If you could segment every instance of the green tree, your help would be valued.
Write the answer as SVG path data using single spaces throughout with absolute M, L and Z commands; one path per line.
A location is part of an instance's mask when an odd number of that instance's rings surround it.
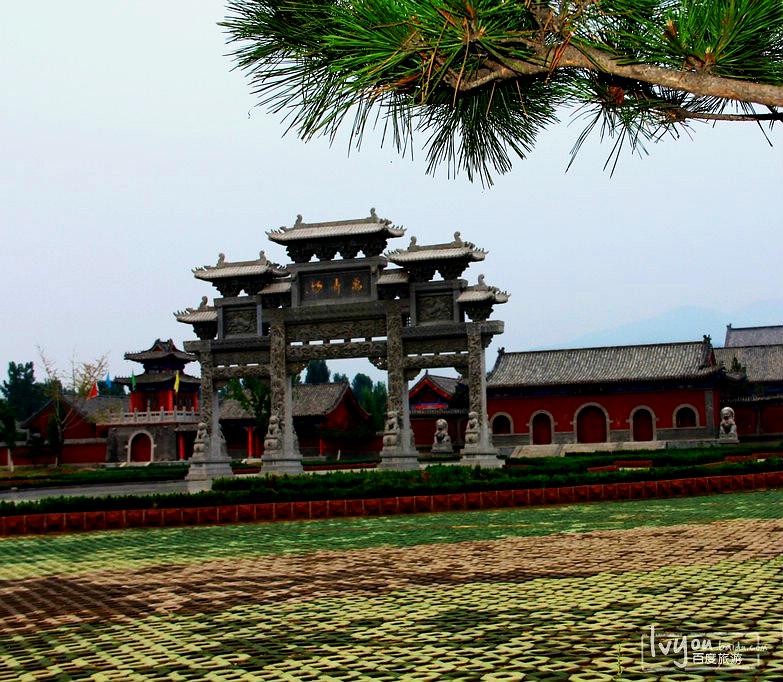
M 271 395 L 269 384 L 255 377 L 240 379 L 231 379 L 226 386 L 225 393 L 226 397 L 237 400 L 244 410 L 253 415 L 257 426 L 263 435 L 267 432 L 270 413 Z
M 35 381 L 33 362 L 22 363 L 8 362 L 8 379 L 1 384 L 0 391 L 18 419 L 22 421 L 28 417 L 41 407 L 46 400 L 45 387 Z
M 332 381 L 336 383 L 349 383 L 348 375 L 336 372 L 332 377 Z
M 97 381 L 98 392 L 102 396 L 115 396 L 120 397 L 126 395 L 124 385 L 113 382 L 109 386 L 105 380 Z
M 234 60 L 250 77 L 253 92 L 306 141 L 319 134 L 333 137 L 344 122 L 350 129 L 352 142 L 359 146 L 367 123 L 379 121 L 384 131 L 383 140 L 391 139 L 399 151 L 413 148 L 414 132 L 425 136 L 430 171 L 445 162 L 451 172 L 461 171 L 491 184 L 491 172 L 510 171 L 512 153 L 523 158 L 532 151 L 539 131 L 558 121 L 558 112 L 569 108 L 586 123 L 573 148 L 574 155 L 592 130 L 613 141 L 611 159 L 625 146 L 641 153 L 646 142 L 678 136 L 696 121 L 781 121 L 783 102 L 783 2 L 777 0 L 306 0 L 228 0 L 228 17 L 222 24 L 236 48 Z
M 373 385 L 370 379 L 369 386 L 363 381 L 359 382 L 359 391 L 353 389 L 359 403 L 372 417 L 372 427 L 374 431 L 378 431 L 383 430 L 387 408 L 387 403 L 388 397 L 386 384 L 382 382 L 377 382 Z M 358 375 L 354 379 L 354 384 L 359 376 L 367 376 L 365 375 Z
M 54 457 L 54 465 L 59 466 L 64 445 L 66 431 L 81 417 L 74 408 L 72 401 L 78 398 L 86 398 L 94 385 L 106 375 L 108 363 L 106 354 L 93 361 L 78 362 L 74 359 L 71 360 L 70 376 L 66 387 L 63 379 L 63 375 L 53 362 L 44 353 L 39 347 L 39 354 L 47 376 L 44 393 L 51 402 L 52 408 L 47 425 L 47 444 Z
M 309 384 L 319 384 L 328 383 L 330 378 L 330 371 L 325 360 L 310 360 L 306 368 L 304 383 Z
M 363 395 L 368 390 L 372 393 L 373 385 L 373 381 L 369 376 L 363 373 L 357 373 L 354 377 L 351 385 L 353 393 L 358 397 Z
M 7 461 L 9 469 L 13 472 L 14 467 L 13 460 L 13 451 L 22 434 L 17 429 L 17 423 L 15 411 L 8 401 L 0 399 L 0 442 L 4 443 L 7 450 Z

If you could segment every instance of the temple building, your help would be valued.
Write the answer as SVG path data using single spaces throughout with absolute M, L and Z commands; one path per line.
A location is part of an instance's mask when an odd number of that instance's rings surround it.
M 506 353 L 502 348 L 487 381 L 489 413 L 495 442 L 506 453 L 528 454 L 585 449 L 604 443 L 613 443 L 620 447 L 632 447 L 657 441 L 691 441 L 715 440 L 722 391 L 726 384 L 726 372 L 717 359 L 709 337 L 701 341 L 628 346 Z
M 742 438 L 754 439 L 783 437 L 783 326 L 771 326 L 735 328 L 728 324 L 724 348 L 716 349 L 716 357 L 735 380 L 724 393 L 723 403 L 734 408 L 738 435 Z
M 464 432 L 468 415 L 468 401 L 467 386 L 461 378 L 437 375 L 427 372 L 410 388 L 409 396 L 411 423 L 415 438 L 415 443 L 418 450 L 425 453 L 431 450 L 438 419 L 444 419 L 448 425 L 448 431 L 454 448 L 458 449 L 464 444 L 462 436 Z
M 177 348 L 172 339 L 165 341 L 157 339 L 149 349 L 142 351 L 125 353 L 124 359 L 142 364 L 143 369 L 142 373 L 128 377 L 118 377 L 114 379 L 115 383 L 126 386 L 130 389 L 130 412 L 185 411 L 198 411 L 199 379 L 185 373 L 184 368 L 188 364 L 196 361 L 196 357 Z
M 186 460 L 192 452 L 194 436 L 180 427 L 197 422 L 198 417 L 200 380 L 184 371 L 186 365 L 195 361 L 195 357 L 177 348 L 172 340 L 157 339 L 148 350 L 124 353 L 125 359 L 142 364 L 143 371 L 137 376 L 115 378 L 115 383 L 126 386 L 130 389 L 127 408 L 121 412 L 109 413 L 98 425 L 108 430 L 106 461 L 116 463 L 136 463 Z
M 379 448 L 379 439 L 372 426 L 372 418 L 359 404 L 348 382 L 333 382 L 320 384 L 295 384 L 292 389 L 292 403 L 293 421 L 302 457 L 321 457 L 340 454 L 346 455 L 371 453 Z M 237 400 L 229 399 L 221 402 L 221 426 L 226 440 L 228 453 L 233 458 L 261 459 L 264 452 L 264 433 L 258 428 L 254 415 L 248 412 Z
M 109 433 L 108 427 L 100 425 L 113 415 L 121 413 L 127 407 L 127 399 L 121 396 L 99 396 L 89 399 L 73 396 L 62 396 L 57 404 L 51 399 L 21 424 L 28 435 L 27 442 L 18 445 L 14 451 L 14 462 L 18 465 L 52 465 L 58 458 L 60 464 L 101 464 L 106 462 Z M 55 411 L 59 411 L 59 419 L 62 429 L 62 448 L 58 457 L 47 444 L 51 421 L 55 416 Z M 0 447 L 0 464 L 7 464 L 7 451 Z

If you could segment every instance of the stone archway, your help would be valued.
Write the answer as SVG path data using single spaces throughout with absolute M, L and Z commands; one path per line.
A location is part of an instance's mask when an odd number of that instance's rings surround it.
M 264 439 L 263 472 L 301 474 L 302 464 L 292 418 L 292 378 L 311 360 L 366 358 L 388 374 L 388 409 L 380 468 L 413 470 L 419 467 L 409 416 L 408 381 L 424 369 L 449 367 L 461 372 L 468 382 L 469 412 L 462 453 L 464 465 L 502 466 L 492 443 L 486 407 L 486 373 L 485 350 L 494 336 L 503 332 L 503 322 L 488 319 L 495 305 L 507 302 L 508 294 L 485 283 L 483 274 L 472 287 L 461 276 L 470 263 L 484 260 L 486 252 L 455 234 L 451 242 L 420 246 L 414 237 L 407 248 L 384 252 L 388 239 L 401 237 L 406 231 L 377 216 L 373 208 L 369 217 L 354 220 L 304 224 L 300 215 L 293 226 L 267 232 L 270 240 L 286 247 L 292 262 L 284 266 L 269 262 L 262 251 L 258 260 L 227 262 L 221 253 L 216 265 L 194 269 L 195 278 L 212 283 L 222 295 L 219 305 L 209 306 L 206 296 L 198 309 L 188 309 L 177 314 L 179 322 L 191 324 L 200 340 L 185 342 L 186 349 L 198 355 L 202 370 L 202 417 L 198 449 L 217 461 L 225 459 L 219 451 L 220 430 L 217 391 L 221 383 L 233 378 L 260 376 L 270 381 L 270 426 Z M 192 461 L 199 465 L 204 456 L 194 454 Z

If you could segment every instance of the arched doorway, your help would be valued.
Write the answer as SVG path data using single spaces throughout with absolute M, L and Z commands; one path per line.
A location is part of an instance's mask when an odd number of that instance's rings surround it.
M 533 445 L 547 445 L 552 443 L 552 419 L 548 413 L 540 412 L 533 417 L 531 425 L 531 440 Z
M 650 410 L 643 408 L 638 408 L 633 413 L 631 421 L 631 436 L 633 441 L 650 441 L 654 440 L 654 435 L 653 416 Z
M 677 428 L 689 428 L 696 427 L 698 423 L 696 411 L 691 406 L 683 406 L 677 409 L 675 417 L 675 424 Z
M 577 443 L 599 443 L 608 441 L 607 426 L 607 420 L 605 412 L 599 407 L 595 405 L 589 405 L 580 410 L 577 417 Z
M 145 432 L 139 432 L 133 436 L 129 444 L 129 462 L 148 462 L 152 461 L 153 442 L 149 434 Z
M 496 435 L 507 435 L 512 433 L 512 425 L 509 416 L 502 414 L 496 414 L 492 420 L 492 433 Z

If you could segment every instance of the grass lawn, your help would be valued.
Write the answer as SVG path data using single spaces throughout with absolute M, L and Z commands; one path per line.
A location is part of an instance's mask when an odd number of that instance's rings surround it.
M 625 680 L 695 681 L 702 679 L 783 679 L 783 491 L 768 491 L 703 497 L 406 516 L 173 529 L 147 529 L 0 540 L 0 680 L 571 680 L 578 682 Z M 659 631 L 755 631 L 765 646 L 760 667 L 732 672 L 658 672 L 645 669 L 640 660 L 640 638 L 654 623 Z

